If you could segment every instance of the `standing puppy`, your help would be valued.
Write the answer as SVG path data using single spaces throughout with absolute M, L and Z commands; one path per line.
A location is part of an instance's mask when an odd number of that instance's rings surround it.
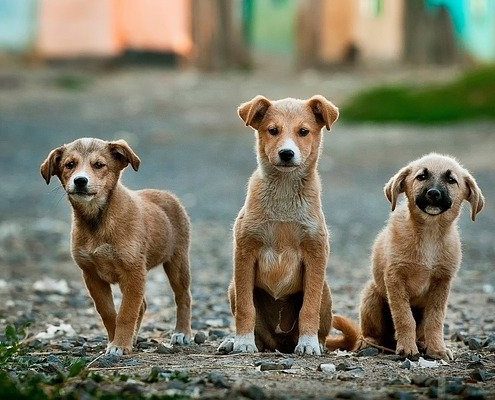
M 57 176 L 66 192 L 73 209 L 71 245 L 72 256 L 82 271 L 86 285 L 106 328 L 109 340 L 107 354 L 120 355 L 131 352 L 133 340 L 137 335 L 147 305 L 145 298 L 145 283 L 147 271 L 162 263 L 173 290 L 177 307 L 177 318 L 176 331 L 172 336 L 172 344 L 188 344 L 190 335 L 191 303 L 189 261 L 189 219 L 185 210 L 175 196 L 167 192 L 155 190 L 132 191 L 123 186 L 120 180 L 121 171 L 129 164 L 137 171 L 141 161 L 124 140 L 109 142 L 97 139 L 83 138 L 54 149 L 41 166 L 41 173 L 47 184 L 52 176 Z M 115 309 L 110 284 L 119 284 L 122 294 L 122 302 L 118 314 Z
M 391 203 L 393 212 L 386 227 L 378 236 L 373 247 L 372 258 L 373 277 L 363 290 L 360 311 L 360 327 L 356 327 L 352 321 L 340 316 L 334 316 L 333 326 L 345 333 L 343 337 L 328 337 L 326 344 L 329 349 L 343 348 L 353 350 L 370 345 L 377 345 L 395 348 L 397 353 L 408 356 L 418 354 L 418 345 L 427 355 L 435 358 L 452 359 L 452 353 L 444 344 L 443 326 L 451 284 L 461 262 L 461 246 L 457 224 L 463 200 L 467 200 L 471 205 L 471 217 L 473 221 L 484 205 L 484 199 L 480 189 L 472 175 L 452 158 L 432 153 L 412 162 L 393 176 L 384 188 L 386 197 Z M 396 207 L 397 199 L 400 193 L 405 193 L 407 201 Z
M 258 96 L 239 107 L 238 112 L 242 120 L 256 131 L 258 167 L 250 179 L 245 203 L 238 216 L 234 228 L 234 277 L 229 289 L 230 302 L 236 325 L 235 340 L 222 343 L 219 350 L 239 352 L 255 352 L 259 350 L 276 350 L 306 354 L 321 354 L 320 343 L 323 343 L 331 327 L 331 300 L 330 291 L 324 277 L 329 253 L 328 233 L 321 205 L 321 188 L 316 166 L 321 149 L 323 126 L 329 130 L 338 117 L 338 109 L 323 96 L 315 96 L 308 100 L 287 99 L 271 101 L 262 96 Z

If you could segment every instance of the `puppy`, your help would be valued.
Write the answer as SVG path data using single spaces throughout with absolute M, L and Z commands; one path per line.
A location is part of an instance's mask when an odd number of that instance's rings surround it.
M 325 280 L 325 273 L 329 252 L 328 232 L 322 210 L 320 181 L 317 171 L 317 164 L 321 148 L 323 126 L 329 130 L 338 117 L 338 109 L 322 96 L 315 96 L 308 100 L 287 99 L 271 101 L 261 95 L 238 107 L 238 114 L 245 123 L 256 131 L 258 167 L 249 180 L 246 201 L 236 220 L 234 228 L 234 275 L 229 290 L 230 303 L 236 326 L 235 339 L 220 344 L 219 351 L 254 352 L 259 350 L 293 352 L 300 354 L 321 354 L 320 343 L 323 343 L 331 327 L 331 297 L 329 288 Z
M 334 316 L 333 325 L 344 333 L 344 337 L 329 337 L 325 343 L 330 350 L 338 348 L 353 350 L 371 345 L 391 347 L 399 354 L 409 356 L 418 354 L 418 346 L 429 356 L 435 358 L 452 359 L 452 353 L 444 344 L 443 326 L 451 284 L 461 262 L 461 245 L 457 224 L 463 200 L 467 200 L 471 206 L 471 217 L 473 221 L 484 205 L 484 198 L 473 176 L 451 157 L 432 153 L 408 164 L 392 177 L 384 188 L 385 194 L 392 206 L 392 213 L 386 228 L 377 236 L 372 253 L 372 267 L 373 277 L 363 290 L 360 309 L 360 328 L 344 317 Z M 395 209 L 399 193 L 404 193 L 407 199 Z
M 137 335 L 147 304 L 145 298 L 145 283 L 147 271 L 162 263 L 174 292 L 177 309 L 177 320 L 175 332 L 172 336 L 172 344 L 188 344 L 191 331 L 191 306 L 189 256 L 189 219 L 184 208 L 175 196 L 167 192 L 155 190 L 131 191 L 120 182 L 121 171 L 129 164 L 137 171 L 141 161 L 125 141 L 107 142 L 99 139 L 83 138 L 52 150 L 41 166 L 41 174 L 48 185 L 52 176 L 57 176 L 66 192 L 73 210 L 71 241 L 71 250 L 73 258 L 82 271 L 85 283 L 106 328 L 109 340 L 107 354 L 123 355 L 131 352 L 133 340 Z M 112 295 L 111 284 L 118 284 L 122 293 L 122 303 L 117 314 Z

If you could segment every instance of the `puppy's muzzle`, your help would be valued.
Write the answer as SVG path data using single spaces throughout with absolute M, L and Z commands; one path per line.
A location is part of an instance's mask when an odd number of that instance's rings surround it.
M 295 154 L 293 150 L 289 149 L 284 149 L 280 150 L 278 154 L 279 154 L 280 160 L 284 163 L 288 163 L 292 162 L 293 159 Z
M 452 201 L 446 190 L 440 187 L 432 187 L 424 190 L 421 194 L 417 196 L 416 201 L 416 205 L 424 212 L 430 215 L 437 215 L 442 213 L 448 210 L 452 205 Z

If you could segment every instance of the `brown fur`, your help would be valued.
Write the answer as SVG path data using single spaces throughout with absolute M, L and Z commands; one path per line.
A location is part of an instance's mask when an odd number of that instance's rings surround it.
M 249 182 L 246 201 L 237 218 L 234 228 L 234 277 L 229 289 L 230 302 L 236 325 L 236 337 L 233 344 L 233 351 L 277 350 L 313 354 L 320 354 L 320 345 L 328 334 L 331 324 L 331 294 L 325 279 L 325 273 L 329 250 L 328 232 L 321 206 L 321 190 L 317 167 L 322 139 L 321 129 L 326 126 L 328 130 L 338 117 L 338 109 L 321 95 L 307 100 L 286 99 L 272 102 L 260 95 L 239 107 L 239 116 L 256 131 L 257 143 L 258 167 Z M 297 165 L 290 167 L 280 166 L 279 150 L 288 143 L 297 147 Z M 278 129 L 276 134 L 269 133 L 274 129 Z M 307 344 L 310 336 L 313 344 Z
M 326 344 L 329 349 L 342 348 L 353 350 L 373 344 L 395 348 L 396 352 L 408 356 L 418 353 L 418 345 L 430 357 L 452 359 L 452 353 L 445 346 L 443 335 L 443 326 L 450 287 L 461 261 L 461 247 L 457 224 L 463 200 L 471 203 L 471 216 L 473 221 L 484 205 L 483 195 L 472 175 L 452 158 L 432 153 L 410 163 L 391 178 L 384 189 L 386 197 L 391 203 L 393 212 L 386 227 L 378 236 L 373 247 L 372 258 L 373 279 L 364 288 L 361 301 L 359 329 L 348 325 L 349 321 L 339 316 L 345 339 L 330 337 Z M 422 210 L 416 202 L 426 188 L 432 185 L 445 188 L 452 201 L 451 207 L 446 211 L 437 215 L 432 215 Z M 398 195 L 404 191 L 407 201 L 396 207 Z M 429 179 L 423 180 L 421 175 L 426 172 Z M 452 182 L 447 182 L 447 176 L 454 178 Z
M 162 263 L 173 290 L 177 306 L 177 323 L 173 341 L 179 344 L 187 343 L 191 332 L 190 326 L 191 308 L 189 259 L 189 219 L 178 199 L 170 193 L 157 190 L 131 191 L 120 182 L 121 171 L 129 164 L 137 171 L 141 161 L 124 140 L 108 142 L 97 139 L 79 139 L 52 151 L 41 166 L 41 174 L 48 184 L 52 175 L 57 175 L 66 191 L 73 210 L 71 241 L 72 256 L 82 271 L 85 283 L 106 328 L 109 340 L 107 352 L 116 354 L 129 353 L 132 349 L 133 338 L 137 335 L 146 307 L 145 284 L 147 271 Z M 122 292 L 121 309 L 116 313 L 110 284 L 118 284 Z M 79 194 L 73 178 L 88 177 L 87 194 Z

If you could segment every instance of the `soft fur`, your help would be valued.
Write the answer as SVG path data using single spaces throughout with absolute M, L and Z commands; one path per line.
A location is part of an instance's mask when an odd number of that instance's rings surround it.
M 41 174 L 48 184 L 52 176 L 57 176 L 66 192 L 73 209 L 71 248 L 73 258 L 82 271 L 85 283 L 106 328 L 109 340 L 107 353 L 119 355 L 130 352 L 146 309 L 145 284 L 147 271 L 161 263 L 173 289 L 177 306 L 177 325 L 171 341 L 176 344 L 188 344 L 191 331 L 191 305 L 189 259 L 189 219 L 178 199 L 170 193 L 157 190 L 131 191 L 120 182 L 121 171 L 129 164 L 137 171 L 141 161 L 125 141 L 108 142 L 97 139 L 83 138 L 54 149 L 41 166 Z M 111 284 L 118 284 L 122 293 L 122 302 L 118 314 L 114 306 Z M 76 179 L 87 179 L 87 185 L 76 185 Z
M 236 325 L 235 340 L 222 343 L 220 349 L 238 352 L 254 352 L 260 350 L 295 352 L 299 354 L 321 354 L 321 346 L 331 327 L 331 297 L 329 288 L 325 280 L 325 273 L 329 252 L 328 233 L 321 205 L 321 190 L 317 167 L 322 141 L 322 127 L 329 129 L 338 117 L 338 109 L 322 96 L 315 96 L 307 100 L 287 99 L 271 101 L 261 95 L 239 106 L 238 113 L 242 120 L 256 131 L 258 167 L 251 177 L 248 186 L 246 201 L 237 218 L 234 228 L 234 277 L 229 289 L 230 302 Z M 287 162 L 282 159 L 281 151 L 292 151 L 294 157 Z
M 463 201 L 467 200 L 471 206 L 472 221 L 484 206 L 484 198 L 473 176 L 453 158 L 432 153 L 412 162 L 393 176 L 384 188 L 385 194 L 392 205 L 392 213 L 386 228 L 377 236 L 372 253 L 372 267 L 373 277 L 363 290 L 360 311 L 360 328 L 342 316 L 334 316 L 334 326 L 343 332 L 343 337 L 329 337 L 325 343 L 330 350 L 338 348 L 354 350 L 371 345 L 383 346 L 395 349 L 396 353 L 408 356 L 417 354 L 420 348 L 433 358 L 452 359 L 452 353 L 444 344 L 443 326 L 451 284 L 461 262 L 461 246 L 457 223 Z M 399 193 L 404 193 L 407 199 L 395 209 Z M 428 197 L 430 189 L 438 198 Z

